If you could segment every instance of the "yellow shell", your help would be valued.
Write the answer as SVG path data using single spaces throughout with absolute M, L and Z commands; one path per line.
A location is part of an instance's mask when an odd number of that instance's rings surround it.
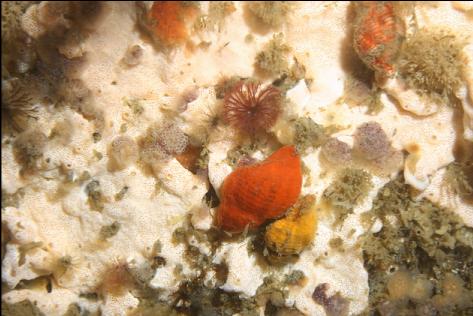
M 285 217 L 272 223 L 267 229 L 265 235 L 265 245 L 271 250 L 281 255 L 291 255 L 300 253 L 305 248 L 313 241 L 317 224 L 317 218 L 315 208 L 315 195 L 307 195 L 303 197 L 290 209 Z

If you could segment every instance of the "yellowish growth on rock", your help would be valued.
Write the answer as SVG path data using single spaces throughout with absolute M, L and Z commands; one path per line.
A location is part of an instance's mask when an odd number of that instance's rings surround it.
M 265 235 L 265 243 L 269 249 L 281 255 L 290 255 L 297 254 L 304 250 L 313 241 L 317 225 L 317 217 L 314 205 L 315 201 L 315 197 L 312 195 L 307 195 L 302 198 L 290 209 L 285 217 L 271 224 L 267 229 Z
M 473 199 L 473 163 L 466 163 L 462 164 L 454 162 L 447 165 L 443 180 L 443 184 L 452 190 L 456 194 L 460 196 L 469 200 Z
M 286 92 L 296 86 L 299 81 L 303 79 L 309 88 L 313 78 L 306 78 L 306 67 L 301 63 L 296 59 L 298 58 L 293 57 L 293 63 L 291 67 L 282 71 L 281 75 L 275 80 L 274 80 L 272 84 L 277 87 L 283 92 Z
M 47 143 L 47 139 L 46 135 L 39 130 L 33 129 L 24 132 L 18 136 L 13 144 L 13 152 L 16 159 L 22 166 L 21 174 L 29 173 L 30 174 L 38 170 L 40 161 L 43 157 L 43 153 L 46 147 Z
M 197 18 L 193 26 L 195 31 L 214 31 L 216 28 L 219 32 L 223 27 L 225 18 L 236 10 L 234 3 L 231 1 L 211 1 L 209 4 L 208 13 L 202 15 Z
M 464 308 L 473 306 L 473 295 L 469 289 L 465 288 L 464 282 L 459 276 L 452 273 L 447 273 L 441 284 L 442 294 L 437 294 L 432 298 L 433 304 L 438 310 L 447 310 L 452 307 L 456 306 L 460 308 Z
M 373 209 L 365 214 L 372 217 L 371 220 L 378 219 L 382 222 L 382 229 L 374 233 L 368 232 L 362 238 L 364 264 L 369 276 L 370 291 L 369 295 L 370 311 L 377 311 L 382 315 L 470 315 L 473 300 L 471 286 L 473 271 L 471 267 L 472 260 L 473 230 L 465 225 L 454 212 L 441 208 L 425 199 L 419 199 L 411 195 L 410 188 L 400 176 L 382 187 L 373 202 Z
M 162 315 L 177 316 L 181 315 L 173 309 L 168 304 L 154 300 L 148 299 L 146 300 L 140 300 L 139 306 L 128 314 L 131 316 L 149 316 Z
M 115 221 L 112 224 L 103 226 L 102 227 L 99 233 L 101 239 L 104 240 L 108 239 L 116 235 L 120 229 L 121 225 L 119 222 Z
M 344 221 L 348 214 L 352 213 L 354 207 L 365 199 L 373 185 L 372 180 L 372 176 L 365 170 L 347 168 L 342 170 L 338 173 L 337 177 L 323 193 L 323 200 L 328 203 L 334 211 L 336 215 L 335 225 Z
M 37 316 L 44 316 L 44 314 L 40 311 L 38 307 L 30 301 L 26 299 L 24 300 L 13 304 L 3 303 L 2 302 L 1 314 L 5 316 L 22 316 L 26 315 Z
M 256 55 L 255 62 L 255 67 L 259 70 L 265 74 L 272 76 L 278 76 L 286 72 L 289 73 L 288 66 L 287 56 L 290 51 L 290 47 L 283 42 L 283 34 L 279 33 L 274 35 L 270 41 L 264 45 L 263 49 Z
M 226 161 L 230 166 L 235 167 L 239 165 L 242 161 L 247 160 L 251 160 L 251 156 L 258 148 L 257 144 L 255 143 L 246 143 L 233 148 L 227 152 L 227 157 Z
M 64 146 L 69 145 L 72 140 L 72 138 L 74 134 L 73 122 L 71 120 L 67 119 L 62 119 L 64 120 L 57 121 L 53 128 L 48 136 L 50 140 L 53 140 L 58 143 Z
M 328 140 L 329 132 L 325 127 L 314 122 L 311 118 L 307 117 L 301 117 L 296 120 L 294 126 L 295 128 L 294 143 L 298 152 L 301 154 L 305 153 L 307 149 L 311 147 L 316 148 L 324 144 Z
M 141 101 L 138 99 L 134 98 L 128 99 L 130 98 L 124 98 L 123 101 L 124 105 L 128 106 L 131 110 L 132 110 L 133 114 L 138 115 L 142 114 L 144 111 L 144 109 L 142 105 L 141 106 Z
M 104 295 L 110 295 L 119 297 L 125 294 L 127 290 L 131 289 L 135 285 L 132 277 L 128 270 L 128 266 L 127 263 L 119 259 L 111 264 L 107 266 L 103 274 L 103 278 L 97 288 L 98 292 Z
M 457 35 L 448 30 L 435 28 L 433 29 L 420 29 L 411 37 L 407 39 L 402 49 L 399 64 L 399 71 L 401 75 L 406 81 L 409 86 L 417 90 L 418 93 L 427 97 L 438 103 L 449 104 L 455 99 L 455 93 L 462 83 L 462 78 L 463 64 L 461 56 L 463 47 L 467 43 Z
M 260 22 L 268 26 L 276 28 L 280 27 L 286 20 L 295 5 L 289 1 L 254 1 L 249 4 L 249 9 L 252 14 L 257 17 Z
M 85 190 L 88 197 L 88 202 L 91 209 L 92 210 L 100 212 L 104 209 L 104 203 L 106 199 L 103 195 L 101 190 L 99 181 L 95 180 L 89 182 L 86 187 Z
M 407 298 L 409 296 L 409 292 L 412 285 L 411 275 L 406 271 L 398 271 L 388 280 L 387 285 L 387 289 L 389 293 L 391 299 L 395 300 Z

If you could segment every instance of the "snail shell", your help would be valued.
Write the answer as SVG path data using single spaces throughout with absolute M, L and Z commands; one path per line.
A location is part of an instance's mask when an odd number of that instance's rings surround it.
M 225 179 L 221 189 L 221 204 L 217 212 L 217 226 L 228 232 L 242 232 L 246 226 L 257 227 L 269 219 L 275 218 L 281 215 L 296 202 L 301 190 L 302 179 L 300 158 L 297 153 L 294 146 L 285 146 L 275 152 L 263 162 L 254 165 L 239 167 Z
M 317 219 L 314 203 L 315 199 L 315 195 L 307 195 L 302 198 L 290 209 L 285 217 L 276 221 L 269 226 L 268 227 L 265 234 L 265 245 L 271 250 L 283 256 L 298 254 L 313 241 L 316 229 Z

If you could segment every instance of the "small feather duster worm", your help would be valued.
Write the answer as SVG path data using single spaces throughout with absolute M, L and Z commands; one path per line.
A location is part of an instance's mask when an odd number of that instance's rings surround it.
M 19 79 L 16 78 L 2 81 L 2 103 L 1 107 L 2 111 L 2 132 L 6 131 L 23 132 L 28 126 L 28 122 L 30 118 L 36 118 L 36 108 L 33 97 L 24 86 Z
M 242 81 L 236 84 L 231 90 L 226 93 L 224 101 L 223 116 L 224 120 L 229 124 L 243 132 L 254 134 L 269 129 L 276 121 L 280 112 L 281 94 L 279 90 L 271 85 L 263 89 L 260 84 L 251 82 L 247 83 Z

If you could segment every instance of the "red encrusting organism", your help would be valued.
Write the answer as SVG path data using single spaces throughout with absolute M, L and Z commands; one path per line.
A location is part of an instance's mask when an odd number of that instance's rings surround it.
M 396 11 L 393 2 L 375 1 L 371 2 L 367 1 L 366 2 L 356 3 L 356 20 L 354 26 L 354 47 L 358 55 L 369 68 L 388 76 L 392 76 L 395 72 L 394 63 L 399 51 L 402 41 L 402 36 L 403 30 L 402 25 L 396 15 Z
M 255 165 L 239 167 L 225 179 L 220 191 L 221 203 L 217 212 L 217 226 L 228 232 L 241 232 L 247 227 L 254 228 L 259 226 L 269 219 L 279 217 L 296 202 L 300 194 L 302 182 L 301 161 L 294 146 L 285 146 L 276 151 L 264 161 Z
M 182 2 L 184 1 L 154 1 L 152 6 L 147 16 L 147 28 L 158 41 L 165 46 L 172 46 L 185 43 L 188 37 L 188 25 L 198 12 L 198 8 L 192 5 L 187 5 Z
M 241 81 L 225 94 L 223 112 L 223 117 L 226 122 L 241 131 L 252 134 L 262 131 L 265 131 L 275 124 L 280 112 L 281 94 L 280 90 L 271 85 L 264 88 L 258 83 Z

